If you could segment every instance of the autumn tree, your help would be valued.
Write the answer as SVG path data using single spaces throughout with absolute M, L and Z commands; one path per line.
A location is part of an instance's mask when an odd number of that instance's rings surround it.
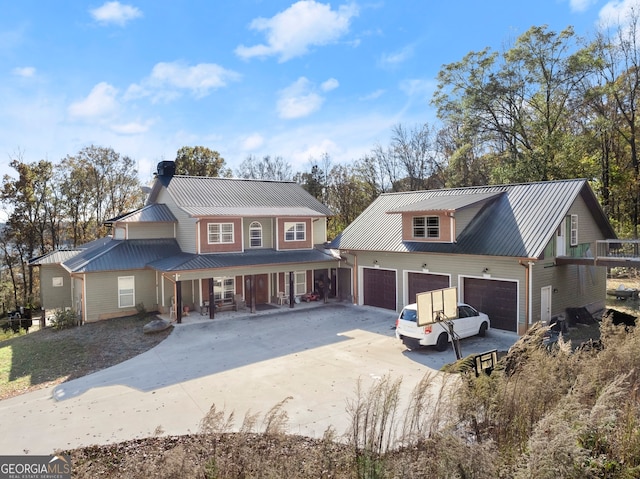
M 291 181 L 292 177 L 292 170 L 291 165 L 279 156 L 272 157 L 268 155 L 260 159 L 250 154 L 240 165 L 236 174 L 237 178 L 253 179 L 283 181 Z
M 231 170 L 225 166 L 225 160 L 221 157 L 219 152 L 215 151 L 203 146 L 196 146 L 194 147 L 184 146 L 177 151 L 175 162 L 176 170 L 176 174 L 182 175 L 216 177 L 231 177 Z

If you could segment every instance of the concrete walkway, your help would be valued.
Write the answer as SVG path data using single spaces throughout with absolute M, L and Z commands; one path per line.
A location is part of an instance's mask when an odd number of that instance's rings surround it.
M 375 308 L 339 304 L 308 303 L 254 314 L 222 313 L 214 320 L 192 314 L 177 325 L 167 339 L 151 350 L 113 367 L 59 385 L 0 402 L 1 425 L 0 450 L 2 454 L 49 454 L 59 450 L 116 442 L 159 434 L 177 435 L 198 432 L 202 419 L 213 404 L 228 414 L 233 412 L 240 423 L 246 413 L 259 414 L 258 429 L 264 416 L 274 405 L 288 398 L 285 408 L 289 417 L 288 432 L 320 438 L 330 425 L 339 435 L 347 431 L 350 421 L 346 408 L 347 401 L 354 398 L 358 380 L 366 388 L 385 375 L 402 379 L 402 395 L 407 398 L 416 384 L 428 373 L 455 359 L 452 351 L 438 353 L 430 349 L 411 351 L 393 335 L 396 313 Z M 507 348 L 518 338 L 513 334 L 491 331 L 487 338 L 471 338 L 462 342 L 463 355 L 478 353 L 495 348 Z

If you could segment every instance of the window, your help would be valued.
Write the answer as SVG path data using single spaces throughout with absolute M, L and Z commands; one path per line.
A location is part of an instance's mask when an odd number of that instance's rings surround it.
M 214 302 L 224 302 L 228 303 L 233 301 L 233 297 L 235 293 L 234 278 L 214 278 Z
M 62 287 L 64 284 L 63 277 L 53 277 L 52 280 L 52 287 Z
M 208 240 L 209 244 L 221 244 L 234 243 L 234 232 L 233 223 L 209 223 L 208 226 Z
M 300 271 L 298 272 L 294 272 L 294 296 L 299 296 L 307 293 L 306 280 L 306 276 L 307 276 L 305 271 Z M 290 286 L 288 273 L 285 277 L 285 295 L 289 296 Z
M 250 241 L 250 247 L 262 247 L 262 227 L 261 223 L 257 222 L 252 222 L 249 227 Z
M 571 226 L 570 224 L 571 229 L 570 238 L 571 246 L 577 246 L 578 244 L 578 215 L 571 215 Z
M 413 238 L 439 238 L 439 216 L 427 216 L 425 217 L 413 217 Z
M 287 222 L 284 226 L 285 226 L 285 241 L 304 241 L 306 238 L 306 225 L 304 222 L 298 223 L 291 223 Z
M 133 276 L 128 276 L 124 277 L 118 277 L 118 302 L 120 308 L 133 307 L 135 304 L 135 281 Z

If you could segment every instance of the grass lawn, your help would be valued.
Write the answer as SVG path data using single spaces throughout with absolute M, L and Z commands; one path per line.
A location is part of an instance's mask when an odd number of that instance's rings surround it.
M 151 348 L 167 337 L 172 328 L 153 334 L 143 334 L 142 327 L 154 318 L 154 314 L 142 317 L 136 316 L 108 320 L 59 331 L 49 328 L 41 330 L 36 328 L 30 333 L 0 333 L 0 399 L 6 399 L 33 390 L 58 384 L 122 362 Z

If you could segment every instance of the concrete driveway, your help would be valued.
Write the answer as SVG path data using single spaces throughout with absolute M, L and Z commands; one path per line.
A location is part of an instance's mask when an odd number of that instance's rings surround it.
M 159 434 L 177 435 L 198 432 L 201 420 L 213 404 L 228 415 L 233 411 L 239 423 L 247 413 L 259 413 L 258 430 L 264 415 L 275 405 L 289 397 L 285 407 L 289 417 L 288 433 L 319 437 L 331 425 L 339 435 L 347 431 L 350 421 L 346 408 L 347 401 L 354 398 L 358 380 L 367 388 L 381 377 L 402 378 L 402 397 L 408 397 L 416 384 L 427 373 L 455 360 L 452 350 L 442 353 L 429 349 L 409 350 L 394 334 L 395 312 L 346 304 L 328 304 L 306 309 L 279 310 L 274 314 L 263 314 L 178 325 L 167 339 L 150 351 L 108 369 L 49 388 L 0 402 L 1 425 L 0 450 L 2 454 L 49 454 L 57 450 L 109 443 Z M 470 338 L 460 343 L 463 355 L 506 349 L 517 340 L 517 335 L 491 330 L 486 338 Z

